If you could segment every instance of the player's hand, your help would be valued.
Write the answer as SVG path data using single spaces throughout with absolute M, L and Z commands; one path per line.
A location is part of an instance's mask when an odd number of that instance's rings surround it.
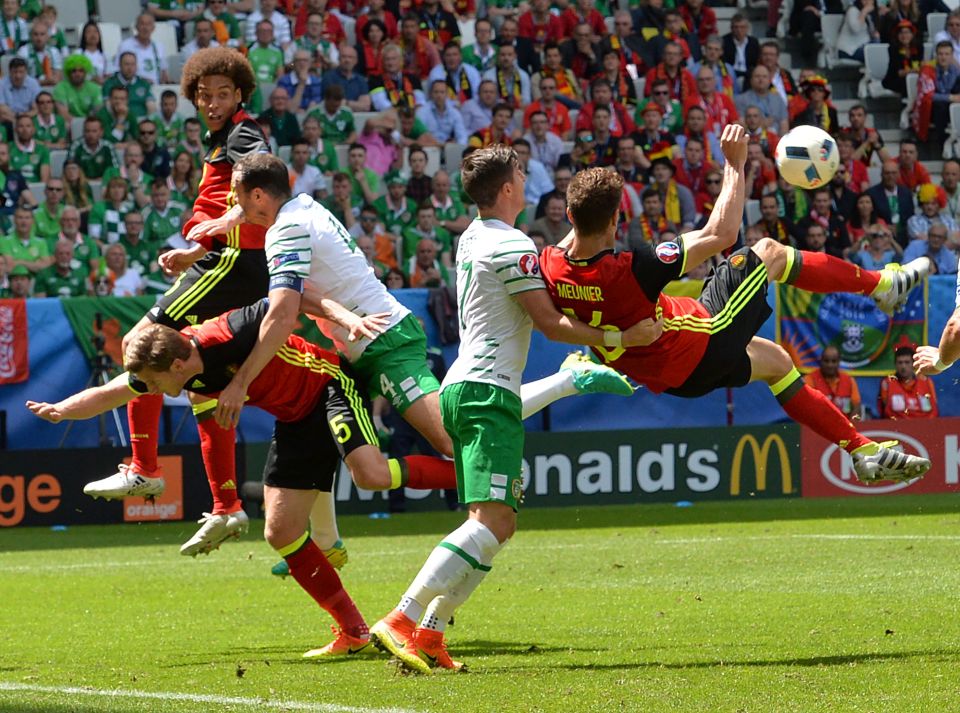
M 935 366 L 940 359 L 939 348 L 931 346 L 919 346 L 914 355 L 914 368 L 917 373 L 928 376 L 939 374 L 941 371 Z
M 372 340 L 386 331 L 390 312 L 384 312 L 360 317 L 350 312 L 351 317 L 344 317 L 348 324 L 344 325 L 348 331 L 348 342 L 354 342 L 364 337 Z
M 646 318 L 632 326 L 622 333 L 622 346 L 629 347 L 646 346 L 656 341 L 662 333 L 663 329 L 663 319 L 661 318 L 655 321 L 651 318 Z
M 199 257 L 195 251 L 184 249 L 174 249 L 161 254 L 158 259 L 158 263 L 165 273 L 172 275 L 178 275 L 191 266 Z
M 242 219 L 232 215 L 233 211 L 232 208 L 219 218 L 203 221 L 194 226 L 187 235 L 186 239 L 190 241 L 198 241 L 206 237 L 211 237 L 225 235 L 238 225 L 239 225 Z
M 729 124 L 724 127 L 720 141 L 722 151 L 727 162 L 737 169 L 742 170 L 746 160 L 747 154 L 748 138 L 744 129 L 740 124 Z
M 27 401 L 26 406 L 36 416 L 51 423 L 58 423 L 62 421 L 64 417 L 57 404 L 53 404 L 42 402 Z
M 218 404 L 214 413 L 214 417 L 218 425 L 225 429 L 235 428 L 239 421 L 241 411 L 246 399 L 246 388 L 234 380 L 218 395 Z

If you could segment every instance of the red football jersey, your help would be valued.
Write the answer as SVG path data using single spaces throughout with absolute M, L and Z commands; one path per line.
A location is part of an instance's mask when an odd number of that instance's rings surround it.
M 206 140 L 208 151 L 204 158 L 203 170 L 196 200 L 193 207 L 193 216 L 183 228 L 183 236 L 187 235 L 194 225 L 206 220 L 218 218 L 236 203 L 231 191 L 231 178 L 234 164 L 250 153 L 269 153 L 269 146 L 259 126 L 253 118 L 241 108 L 221 130 L 208 136 Z M 217 236 L 217 240 L 231 247 L 243 249 L 264 249 L 266 227 L 245 223 L 235 228 L 228 236 Z M 215 249 L 214 238 L 207 237 L 200 241 L 208 251 Z
M 695 299 L 662 295 L 661 291 L 666 284 L 682 276 L 685 258 L 682 239 L 677 242 L 666 242 L 654 247 L 648 244 L 633 252 L 614 254 L 612 250 L 604 251 L 587 260 L 570 259 L 564 250 L 551 246 L 546 247 L 540 257 L 541 271 L 552 300 L 561 311 L 595 327 L 615 327 L 623 331 L 645 318 L 664 318 L 664 328 L 661 337 L 649 346 L 628 348 L 592 347 L 594 353 L 607 364 L 657 393 L 682 385 L 700 361 L 707 346 L 711 317 L 705 307 Z

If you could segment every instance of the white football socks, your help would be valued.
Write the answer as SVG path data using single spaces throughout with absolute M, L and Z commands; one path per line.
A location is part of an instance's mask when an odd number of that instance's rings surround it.
M 337 524 L 335 506 L 335 498 L 333 493 L 320 491 L 313 505 L 310 516 L 311 537 L 321 550 L 330 549 L 340 538 Z
M 521 385 L 522 418 L 526 419 L 559 399 L 579 394 L 574 384 L 574 376 L 572 371 L 565 369 L 551 375 L 533 382 Z

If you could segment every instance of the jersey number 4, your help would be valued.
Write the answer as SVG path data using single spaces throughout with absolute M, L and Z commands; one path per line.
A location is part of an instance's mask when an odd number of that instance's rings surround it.
M 620 358 L 625 352 L 625 348 L 620 347 L 592 346 L 603 358 L 605 362 L 613 362 Z M 610 331 L 619 331 L 618 327 L 611 325 L 606 325 L 602 324 L 602 311 L 592 311 L 592 317 L 589 326 Z M 573 319 L 580 320 L 572 308 L 562 308 L 562 312 Z

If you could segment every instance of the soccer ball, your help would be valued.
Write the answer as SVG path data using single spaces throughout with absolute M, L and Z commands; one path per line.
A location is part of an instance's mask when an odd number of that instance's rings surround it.
M 835 140 L 826 132 L 814 126 L 804 125 L 792 129 L 781 138 L 777 145 L 776 154 L 777 167 L 784 179 L 793 185 L 805 189 L 813 189 L 828 183 L 836 173 L 839 163 L 839 154 Z

